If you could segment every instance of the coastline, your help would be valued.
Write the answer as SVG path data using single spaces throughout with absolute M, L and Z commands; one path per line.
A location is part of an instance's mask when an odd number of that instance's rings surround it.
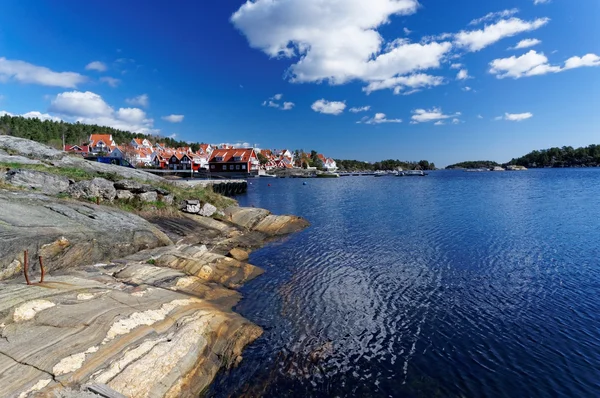
M 0 395 L 8 397 L 52 397 L 61 394 L 108 390 L 130 397 L 160 396 L 169 397 L 197 396 L 207 389 L 219 371 L 236 366 L 241 362 L 243 349 L 262 334 L 262 329 L 233 311 L 232 307 L 241 299 L 238 287 L 262 274 L 263 270 L 248 262 L 248 255 L 268 242 L 306 228 L 309 222 L 299 217 L 274 215 L 264 209 L 227 206 L 206 217 L 200 215 L 159 211 L 135 214 L 110 203 L 99 203 L 47 194 L 30 186 L 15 188 L 7 183 L 0 187 L 0 379 Z M 29 253 L 29 275 L 33 284 L 27 285 L 24 277 L 25 251 Z M 46 273 L 43 283 L 38 283 L 41 270 L 37 256 L 42 258 Z M 49 173 L 38 172 L 48 180 Z M 5 181 L 6 171 L 0 180 Z

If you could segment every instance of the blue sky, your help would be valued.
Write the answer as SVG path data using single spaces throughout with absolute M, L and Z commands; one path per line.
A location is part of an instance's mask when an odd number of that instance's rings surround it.
M 463 160 L 487 159 L 505 161 L 535 149 L 567 145 L 577 146 L 600 143 L 600 25 L 600 2 L 593 0 L 498 0 L 491 2 L 466 0 L 255 0 L 247 3 L 241 0 L 170 2 L 125 1 L 60 1 L 7 0 L 0 15 L 0 112 L 75 120 L 197 141 L 258 144 L 261 148 L 316 149 L 332 157 L 373 161 L 390 158 L 433 161 L 439 166 Z

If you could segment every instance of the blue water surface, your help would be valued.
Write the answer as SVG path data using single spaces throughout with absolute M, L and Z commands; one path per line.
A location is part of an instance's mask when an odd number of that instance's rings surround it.
M 235 310 L 265 329 L 264 335 L 246 349 L 240 367 L 219 377 L 209 396 L 321 397 L 600 397 L 600 169 L 548 169 L 520 172 L 468 173 L 457 171 L 438 171 L 426 177 L 345 177 L 337 179 L 253 179 L 247 195 L 237 198 L 241 205 L 267 208 L 277 214 L 294 214 L 308 218 L 312 227 L 252 253 L 250 262 L 267 270 L 264 275 L 242 287 L 244 298 Z

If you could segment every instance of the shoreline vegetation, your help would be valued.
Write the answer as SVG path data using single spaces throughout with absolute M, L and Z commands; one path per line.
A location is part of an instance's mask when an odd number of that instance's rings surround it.
M 519 158 L 513 158 L 510 162 L 502 164 L 492 161 L 470 161 L 462 162 L 447 166 L 446 169 L 492 169 L 495 167 L 501 167 L 518 166 L 528 168 L 570 168 L 593 167 L 600 167 L 600 145 L 591 145 L 584 147 L 574 148 L 570 146 L 565 146 L 561 148 L 555 147 L 542 150 L 535 150 Z
M 0 313 L 0 396 L 93 396 L 90 391 L 108 391 L 111 396 L 199 396 L 208 388 L 219 372 L 237 366 L 242 360 L 243 349 L 262 334 L 262 329 L 231 310 L 241 298 L 238 288 L 265 272 L 247 261 L 249 254 L 270 241 L 307 228 L 308 222 L 300 217 L 273 215 L 266 209 L 238 207 L 236 201 L 214 193 L 210 187 L 195 186 L 187 182 L 173 182 L 140 170 L 88 161 L 26 139 L 0 135 Z

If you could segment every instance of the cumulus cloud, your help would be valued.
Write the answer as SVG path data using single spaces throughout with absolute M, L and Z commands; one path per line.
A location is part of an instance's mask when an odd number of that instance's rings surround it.
M 534 0 L 534 5 L 545 4 L 550 2 L 550 0 Z
M 265 101 L 263 101 L 262 106 L 266 106 L 278 109 L 284 110 L 284 111 L 293 109 L 295 105 L 295 103 L 291 102 L 283 102 L 283 104 L 279 103 L 281 102 L 276 102 L 282 100 L 283 96 L 283 94 L 275 94 L 274 96 Z
M 463 64 L 459 63 L 454 63 L 450 65 L 450 68 L 453 69 L 459 69 L 463 68 Z
M 430 110 L 421 109 L 417 109 L 413 111 L 413 115 L 411 118 L 411 124 L 425 123 L 428 122 L 438 121 L 455 117 L 456 116 L 460 116 L 462 113 L 458 112 L 453 115 L 448 115 L 444 114 L 440 108 L 435 107 Z
M 70 88 L 76 88 L 76 86 L 86 81 L 87 77 L 74 72 L 56 72 L 44 67 L 31 64 L 24 61 L 16 60 L 9 60 L 0 56 L 0 82 L 5 82 L 12 80 L 21 83 L 37 84 L 47 86 Z
M 311 108 L 316 112 L 325 114 L 336 115 L 340 115 L 345 110 L 346 106 L 345 102 L 335 101 L 328 101 L 324 99 L 320 99 L 312 104 Z
M 600 66 L 600 56 L 593 54 L 588 54 L 582 57 L 575 56 L 566 60 L 563 67 L 550 64 L 547 57 L 542 53 L 538 53 L 534 50 L 530 50 L 529 52 L 518 57 L 514 56 L 507 58 L 493 60 L 490 64 L 490 73 L 495 75 L 500 79 L 510 77 L 517 79 L 523 77 L 542 75 L 550 73 L 556 73 L 575 68 Z
M 465 48 L 469 51 L 475 52 L 495 43 L 504 38 L 511 37 L 521 33 L 536 30 L 547 24 L 551 20 L 548 18 L 539 18 L 532 21 L 524 21 L 518 18 L 513 18 L 501 20 L 491 25 L 487 25 L 482 29 L 471 31 L 462 31 L 455 35 L 455 42 L 457 46 Z
M 388 89 L 392 89 L 395 94 L 407 94 L 416 92 L 418 89 L 438 86 L 444 84 L 444 78 L 442 77 L 423 74 L 414 74 L 412 75 L 395 77 L 380 81 L 372 82 L 362 90 L 368 94 L 374 91 Z
M 372 124 L 395 123 L 402 123 L 402 119 L 387 119 L 386 114 L 382 113 L 376 113 L 374 117 L 372 118 L 365 117 L 360 121 L 357 123 Z
M 518 13 L 520 11 L 516 8 L 512 8 L 514 9 L 509 9 L 497 12 L 491 12 L 483 17 L 476 19 L 472 20 L 468 25 L 476 25 L 493 20 L 497 20 L 497 19 L 510 17 Z
M 509 121 L 517 121 L 517 122 L 525 120 L 530 118 L 533 117 L 533 114 L 529 112 L 525 112 L 527 113 L 523 113 L 515 114 L 505 113 L 504 117 L 500 117 L 498 118 L 503 119 Z
M 349 109 L 350 112 L 355 113 L 365 112 L 370 110 L 371 108 L 371 106 L 364 106 L 362 107 L 353 107 Z
M 116 87 L 119 85 L 121 81 L 118 79 L 111 77 L 105 76 L 107 77 L 102 77 L 101 76 L 100 81 L 107 84 L 112 87 Z
M 111 127 L 122 130 L 147 134 L 152 134 L 158 132 L 153 127 L 154 119 L 148 118 L 143 110 L 135 108 L 121 108 L 115 111 L 110 105 L 106 103 L 100 95 L 89 91 L 85 92 L 73 91 L 58 94 L 51 102 L 49 111 L 61 115 L 63 120 Z
M 469 76 L 468 71 L 467 69 L 461 69 L 458 73 L 456 77 L 457 80 L 466 80 L 471 78 L 471 76 Z
M 149 103 L 149 96 L 146 94 L 141 94 L 141 95 L 131 98 L 127 98 L 125 101 L 127 104 L 135 106 L 148 107 Z
M 438 120 L 440 121 L 435 122 L 434 125 L 436 126 L 440 126 L 445 125 L 444 121 Z
M 541 41 L 537 39 L 524 39 L 519 42 L 516 46 L 508 48 L 511 50 L 522 49 L 532 47 L 541 44 Z
M 319 82 L 326 81 L 332 84 L 343 84 L 353 80 L 368 82 L 385 81 L 392 78 L 432 68 L 438 68 L 443 57 L 451 50 L 452 43 L 411 43 L 407 40 L 394 40 L 387 44 L 376 29 L 389 22 L 390 17 L 397 15 L 407 15 L 415 13 L 419 5 L 418 0 L 329 0 L 326 5 L 320 0 L 288 0 L 284 1 L 258 0 L 245 2 L 231 17 L 231 21 L 247 38 L 251 47 L 259 49 L 271 57 L 282 57 L 296 60 L 287 71 L 287 78 L 293 82 Z
M 184 115 L 170 114 L 172 115 L 164 116 L 161 118 L 164 120 L 173 123 L 179 123 L 183 121 L 184 119 Z
M 409 35 L 413 32 L 411 30 L 405 27 L 403 28 L 405 35 Z
M 98 61 L 93 61 L 86 65 L 85 69 L 88 70 L 92 70 L 100 72 L 103 72 L 107 70 L 107 66 L 102 62 Z
M 467 92 L 472 91 L 472 88 L 468 86 L 464 86 L 466 87 L 462 88 L 462 90 Z
M 55 121 L 57 122 L 62 120 L 61 118 L 54 116 L 51 115 L 47 113 L 43 113 L 36 111 L 31 111 L 24 114 L 16 115 L 17 114 L 12 114 L 6 111 L 0 111 L 0 117 L 7 115 L 10 116 L 20 116 L 25 118 L 34 119 L 38 119 L 42 121 L 50 120 L 51 121 Z
M 290 110 L 296 105 L 292 102 L 284 102 L 283 105 L 282 110 Z

